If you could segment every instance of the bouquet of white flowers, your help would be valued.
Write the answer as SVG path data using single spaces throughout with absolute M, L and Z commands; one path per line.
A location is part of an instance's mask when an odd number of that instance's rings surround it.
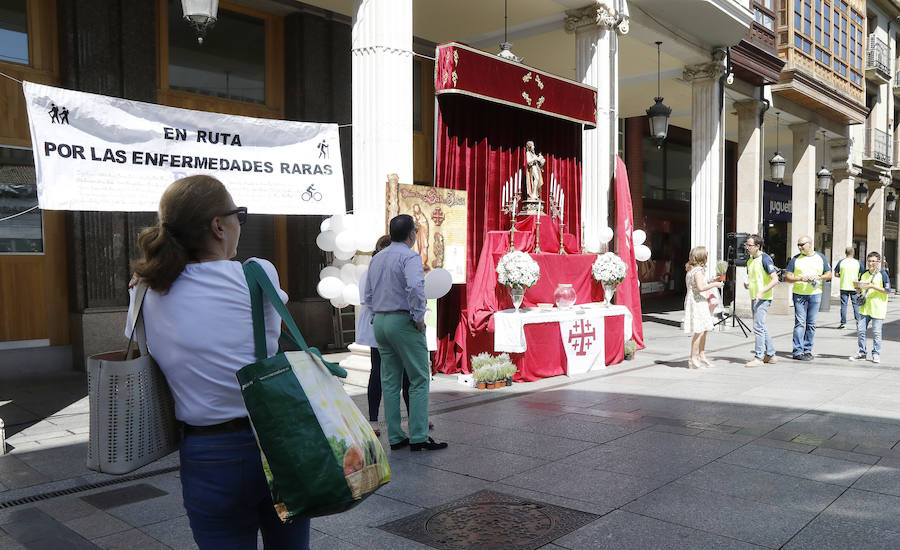
M 595 280 L 607 283 L 621 283 L 626 274 L 626 266 L 619 256 L 611 252 L 607 252 L 598 256 L 592 267 L 592 275 Z
M 498 281 L 502 284 L 510 288 L 523 289 L 533 286 L 538 281 L 540 274 L 539 264 L 527 253 L 519 251 L 512 251 L 503 256 L 499 261 L 496 270 L 498 274 Z

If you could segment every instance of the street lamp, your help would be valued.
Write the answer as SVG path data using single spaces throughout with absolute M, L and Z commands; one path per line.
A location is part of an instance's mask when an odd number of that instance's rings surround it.
M 655 103 L 650 108 L 646 109 L 646 114 L 648 118 L 650 129 L 650 133 L 656 142 L 658 148 L 660 148 L 667 135 L 669 120 L 672 110 L 663 103 L 663 98 L 660 91 L 660 51 L 661 41 L 657 41 L 658 67 L 657 71 L 658 89 L 657 97 L 654 98 Z
M 217 20 L 218 0 L 181 0 L 184 19 L 194 28 L 197 35 L 198 44 L 202 45 L 206 32 L 213 27 Z
M 886 207 L 888 211 L 893 212 L 896 210 L 897 202 L 897 196 L 892 192 L 894 191 L 889 191 L 886 200 Z
M 821 169 L 816 173 L 817 190 L 824 193 L 829 190 L 832 182 L 832 173 L 824 166 L 825 158 L 825 152 L 824 150 L 826 133 L 824 129 L 822 132 L 822 143 L 823 149 L 822 158 L 823 156 Z
M 783 181 L 786 162 L 783 156 L 780 155 L 779 151 L 780 147 L 779 138 L 779 122 L 780 112 L 776 112 L 776 151 L 773 157 L 769 160 L 770 168 L 770 174 L 771 180 L 777 183 L 781 183 Z
M 865 205 L 868 196 L 868 192 L 867 188 L 865 184 L 861 182 L 855 189 L 854 192 L 855 202 L 859 205 Z

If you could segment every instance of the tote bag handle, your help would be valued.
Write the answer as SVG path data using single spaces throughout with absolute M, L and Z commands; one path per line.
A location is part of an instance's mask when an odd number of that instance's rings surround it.
M 288 329 L 287 334 L 295 345 L 301 350 L 312 352 L 320 358 L 322 362 L 335 377 L 346 378 L 347 374 L 346 370 L 341 367 L 323 359 L 321 353 L 316 347 L 309 347 L 299 330 L 286 306 L 282 301 L 268 276 L 260 265 L 253 260 L 244 264 L 243 268 L 250 292 L 256 360 L 260 361 L 267 358 L 266 332 L 263 305 L 263 294 L 271 302 Z

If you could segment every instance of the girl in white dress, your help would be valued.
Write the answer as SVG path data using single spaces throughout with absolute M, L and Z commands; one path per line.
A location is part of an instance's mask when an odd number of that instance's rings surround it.
M 683 326 L 684 332 L 692 335 L 690 358 L 688 362 L 689 368 L 694 369 L 712 366 L 705 354 L 706 333 L 713 328 L 714 324 L 706 296 L 701 293 L 714 288 L 723 288 L 724 282 L 707 280 L 705 268 L 708 256 L 706 248 L 702 246 L 698 246 L 691 249 L 688 262 L 686 266 L 686 284 L 687 290 L 684 309 L 685 313 Z

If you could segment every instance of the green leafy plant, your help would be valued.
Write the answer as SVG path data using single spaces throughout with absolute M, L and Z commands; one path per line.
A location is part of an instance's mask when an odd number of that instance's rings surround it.
M 627 357 L 631 356 L 635 353 L 636 349 L 636 342 L 632 339 L 630 339 L 624 343 L 624 352 Z

